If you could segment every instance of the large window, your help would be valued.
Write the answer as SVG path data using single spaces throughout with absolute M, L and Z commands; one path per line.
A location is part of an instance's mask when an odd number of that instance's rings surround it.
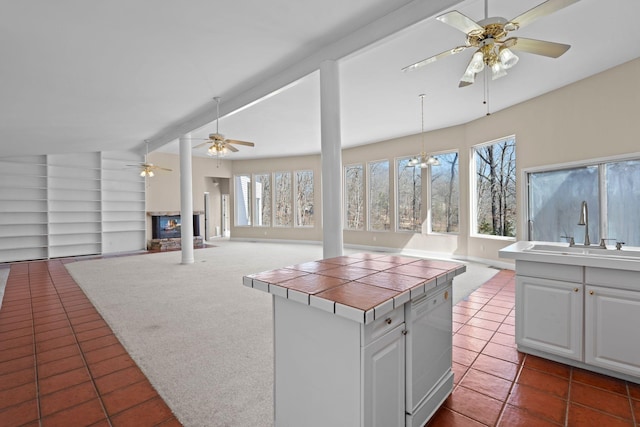
M 388 231 L 390 228 L 390 203 L 389 160 L 385 160 L 368 163 L 369 191 L 369 229 L 375 231 Z
M 251 224 L 251 180 L 249 175 L 234 175 L 235 203 L 235 222 L 236 226 L 250 226 Z
M 364 169 L 362 164 L 357 165 L 349 165 L 344 167 L 345 205 L 345 228 L 349 230 L 364 230 L 365 211 L 364 200 Z
M 275 200 L 275 209 L 274 226 L 292 226 L 292 179 L 291 172 L 277 172 L 274 174 Z
M 271 174 L 258 174 L 254 176 L 255 186 L 255 226 L 270 226 L 271 224 L 272 201 L 271 190 Z
M 296 179 L 295 181 L 296 206 L 295 226 L 314 226 L 314 182 L 313 171 L 308 170 L 306 171 L 296 171 L 295 174 Z
M 598 168 L 594 166 L 562 170 L 550 171 L 529 174 L 528 178 L 529 188 L 529 216 L 528 220 L 529 234 L 529 239 L 545 241 L 566 241 L 563 236 L 574 237 L 581 244 L 585 231 L 584 227 L 578 226 L 581 204 L 583 200 L 587 202 L 589 217 L 589 235 L 594 240 L 598 238 L 599 211 L 598 206 Z
M 421 212 L 422 204 L 422 171 L 424 170 L 417 166 L 412 166 L 408 165 L 411 157 L 401 158 L 396 160 L 397 176 L 397 227 L 399 231 L 406 231 L 421 232 L 422 228 Z
M 634 246 L 640 246 L 640 220 L 637 214 L 640 210 L 640 160 L 628 160 L 624 161 L 600 162 L 577 167 L 528 173 L 528 240 L 553 241 L 563 241 L 572 236 L 577 244 L 584 244 L 585 226 L 578 225 L 584 200 L 587 204 L 589 235 L 592 244 L 598 244 L 601 238 L 613 239 L 609 244 L 619 241 Z
M 472 149 L 474 170 L 473 177 L 474 194 L 475 198 L 472 208 L 474 212 L 474 235 L 485 235 L 515 237 L 517 223 L 516 222 L 516 150 L 515 137 L 510 137 L 501 140 L 477 146 Z
M 430 166 L 430 231 L 438 233 L 455 233 L 459 232 L 459 159 L 458 152 L 442 153 L 437 156 L 440 164 Z

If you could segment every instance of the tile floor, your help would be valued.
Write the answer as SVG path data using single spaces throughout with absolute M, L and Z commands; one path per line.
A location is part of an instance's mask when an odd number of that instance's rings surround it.
M 455 376 L 455 384 L 453 393 L 429 423 L 427 427 L 492 426 L 510 427 L 517 426 L 550 426 L 603 427 L 640 425 L 640 385 L 620 380 L 518 352 L 515 347 L 514 324 L 515 275 L 513 271 L 503 270 L 454 307 L 453 365 Z
M 12 264 L 0 313 L 0 426 L 176 426 L 180 424 L 83 293 L 64 268 L 64 260 Z M 456 381 L 454 392 L 430 422 L 427 427 L 478 426 L 635 426 L 640 424 L 640 386 L 517 352 L 514 342 L 514 273 L 505 269 L 454 307 L 453 363 Z
M 66 270 L 62 260 L 12 264 L 0 310 L 0 426 L 137 426 L 177 426 L 181 425 L 115 336 L 111 330 Z

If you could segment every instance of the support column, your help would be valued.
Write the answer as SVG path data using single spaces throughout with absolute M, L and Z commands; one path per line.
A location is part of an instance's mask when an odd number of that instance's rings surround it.
M 341 182 L 342 171 L 340 109 L 339 69 L 336 61 L 328 60 L 320 64 L 321 125 L 322 202 L 323 252 L 323 258 L 329 258 L 343 255 L 342 180 Z
M 180 210 L 181 214 L 181 244 L 182 260 L 181 264 L 194 264 L 193 231 L 193 207 L 192 184 L 192 158 L 191 135 L 187 134 L 180 137 L 179 141 L 180 159 L 180 196 L 181 206 Z

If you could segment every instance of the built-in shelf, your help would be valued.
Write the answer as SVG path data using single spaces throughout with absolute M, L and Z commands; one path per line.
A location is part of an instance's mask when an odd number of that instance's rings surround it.
M 93 152 L 0 158 L 0 262 L 51 258 L 80 255 L 89 255 L 113 252 L 143 250 L 146 244 L 145 199 L 145 181 L 139 177 L 138 170 L 124 166 L 138 163 L 144 159 L 141 155 L 130 152 L 115 152 L 101 153 Z

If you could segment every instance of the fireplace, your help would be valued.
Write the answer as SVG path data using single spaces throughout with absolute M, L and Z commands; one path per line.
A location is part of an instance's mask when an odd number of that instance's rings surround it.
M 181 215 L 152 215 L 152 239 L 166 239 L 181 238 Z M 199 218 L 199 214 L 193 214 L 193 236 L 200 236 L 200 232 L 199 228 L 200 224 Z

